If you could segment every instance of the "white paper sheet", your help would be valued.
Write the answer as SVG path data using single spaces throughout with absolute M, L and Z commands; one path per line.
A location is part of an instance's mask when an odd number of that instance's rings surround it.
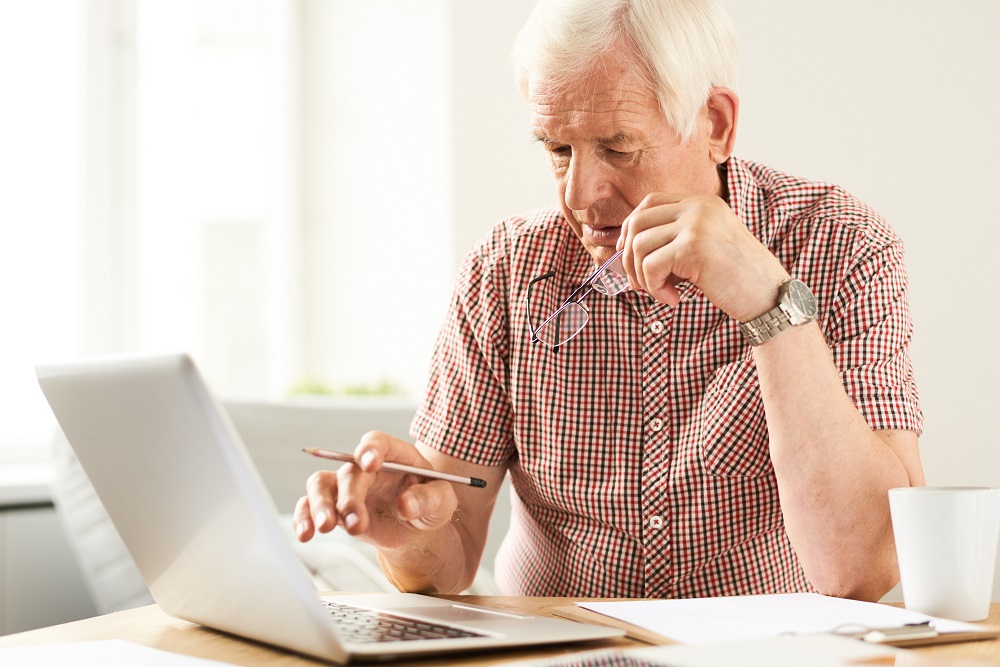
M 668 600 L 650 600 L 611 602 L 580 602 L 579 606 L 632 624 L 685 644 L 693 644 L 775 637 L 785 634 L 803 634 L 897 627 L 934 621 L 937 631 L 975 630 L 976 626 L 937 619 L 913 611 L 881 604 L 862 602 L 808 593 L 787 594 Z
M 702 667 L 859 667 L 860 661 L 880 660 L 879 664 L 895 664 L 889 658 L 898 658 L 901 650 L 830 635 L 810 635 L 714 644 L 661 646 L 621 650 L 608 649 L 582 652 L 554 658 L 518 662 L 509 667 Z
M 100 640 L 86 642 L 62 643 L 0 648 L 0 665 L 28 665 L 34 667 L 110 667 L 233 667 L 228 663 L 181 655 L 144 646 L 121 640 Z

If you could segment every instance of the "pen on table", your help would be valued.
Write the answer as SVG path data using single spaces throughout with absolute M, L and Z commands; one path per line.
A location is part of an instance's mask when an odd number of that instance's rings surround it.
M 432 469 L 428 469 L 390 462 L 383 462 L 382 468 L 389 471 L 420 476 L 431 479 L 437 479 L 484 489 L 487 484 L 485 480 L 473 477 L 466 477 L 437 471 Z M 318 448 L 302 448 L 302 451 L 317 457 L 344 462 L 356 463 L 354 457 L 350 454 Z

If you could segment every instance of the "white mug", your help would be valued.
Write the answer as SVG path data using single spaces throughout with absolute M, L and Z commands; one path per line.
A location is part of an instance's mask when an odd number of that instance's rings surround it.
M 1000 489 L 984 487 L 915 487 L 889 489 L 889 502 L 905 608 L 934 616 L 963 621 L 984 620 L 989 613 L 1000 529 Z

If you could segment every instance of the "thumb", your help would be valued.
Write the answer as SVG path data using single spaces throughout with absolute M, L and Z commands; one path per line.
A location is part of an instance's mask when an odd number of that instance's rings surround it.
M 407 522 L 418 530 L 435 530 L 451 522 L 458 505 L 457 497 L 451 483 L 440 480 L 410 485 L 405 491 L 401 493 L 397 501 L 397 512 L 401 520 Z

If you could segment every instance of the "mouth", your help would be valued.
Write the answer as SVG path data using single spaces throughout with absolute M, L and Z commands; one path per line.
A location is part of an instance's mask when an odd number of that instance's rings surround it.
M 620 236 L 622 226 L 594 227 L 584 225 L 585 232 L 594 245 L 600 246 L 615 247 Z

